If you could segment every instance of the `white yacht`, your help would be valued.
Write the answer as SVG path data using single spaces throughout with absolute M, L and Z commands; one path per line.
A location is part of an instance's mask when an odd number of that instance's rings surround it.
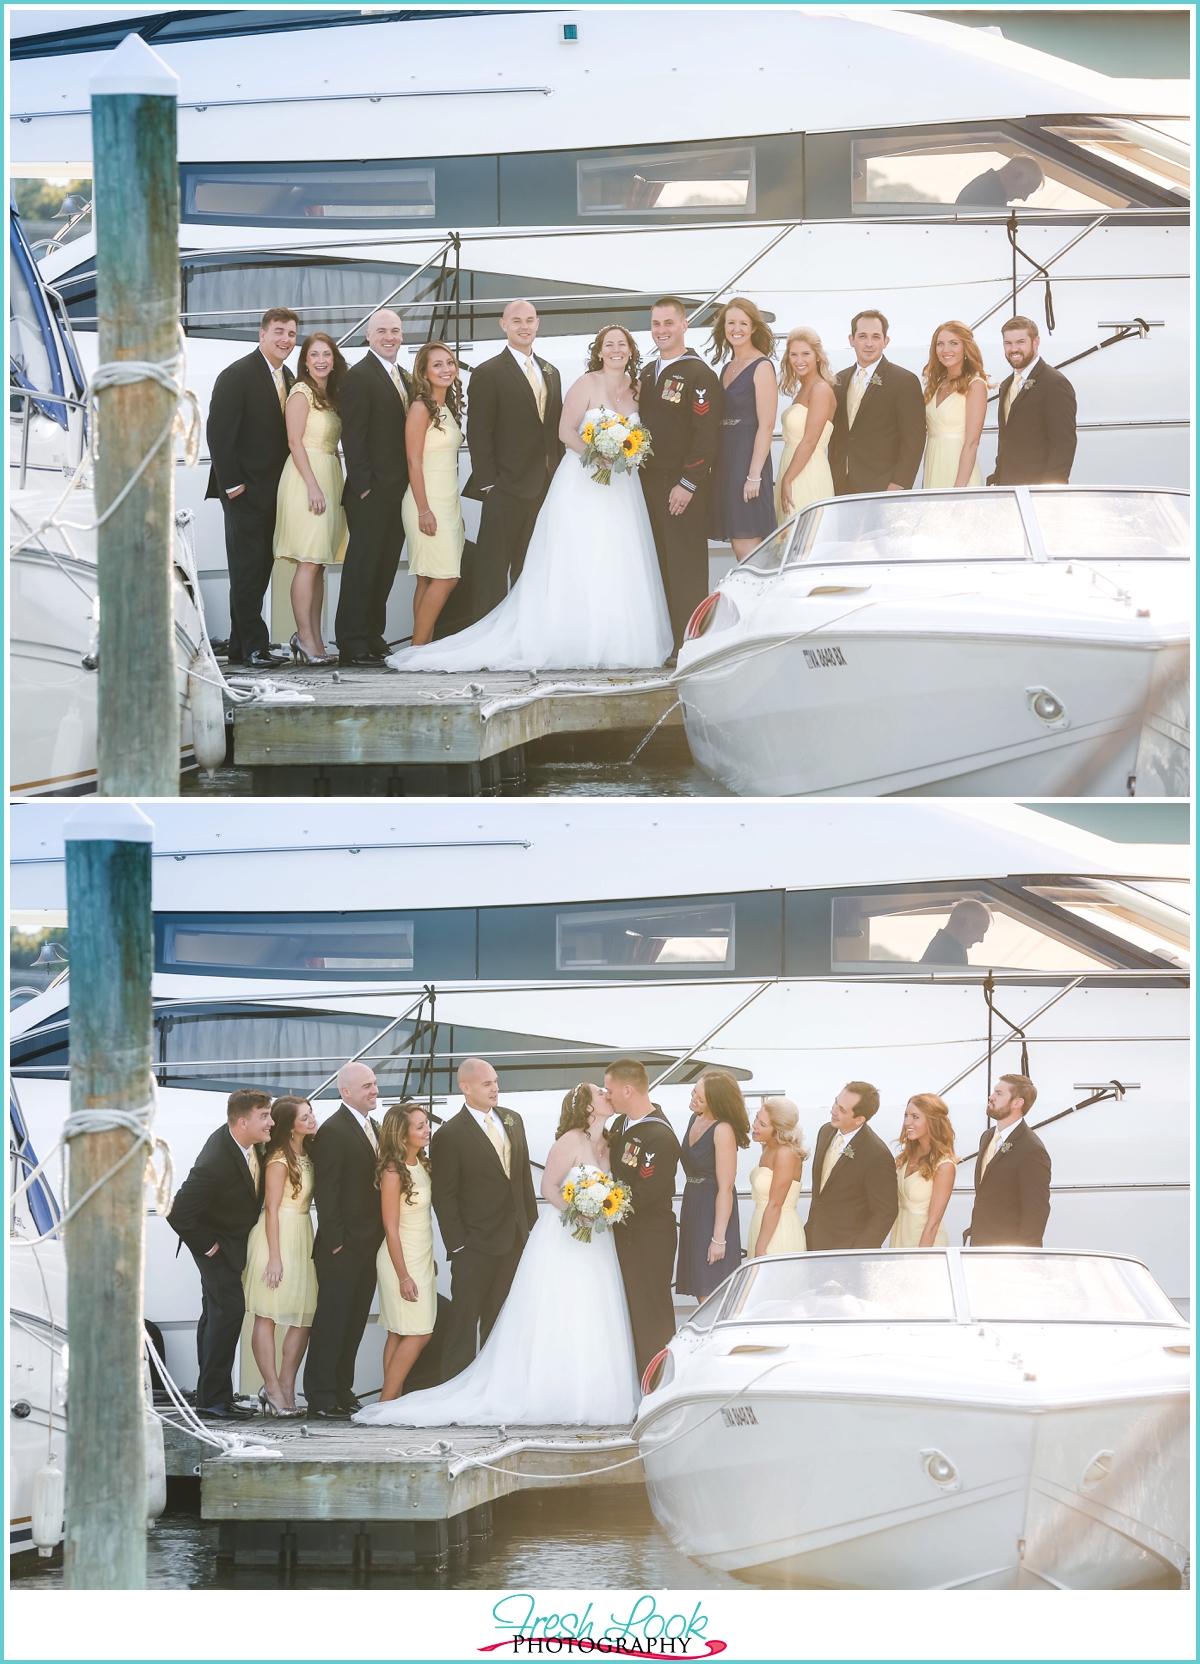
M 378 1072 L 383 1102 L 417 1094 L 439 1115 L 456 1110 L 454 1071 L 464 1055 L 484 1054 L 500 1073 L 502 1101 L 522 1113 L 536 1161 L 552 1144 L 563 1092 L 623 1053 L 641 1057 L 675 1130 L 686 1129 L 691 1081 L 709 1065 L 735 1074 L 754 1112 L 763 1093 L 794 1098 L 809 1147 L 846 1079 L 869 1079 L 881 1090 L 880 1137 L 897 1140 L 907 1098 L 937 1090 L 950 1105 L 960 1153 L 970 1157 L 984 1128 L 988 1080 L 1028 1065 L 1055 1170 L 1048 1246 L 1128 1254 L 1146 1262 L 1173 1300 L 1189 1298 L 1190 1115 L 1187 852 L 1166 846 L 1118 845 L 1028 809 L 982 801 L 951 807 L 922 800 L 744 805 L 729 799 L 701 803 L 496 800 L 481 823 L 459 804 L 360 803 L 351 833 L 337 803 L 300 803 L 280 818 L 237 803 L 147 803 L 154 824 L 154 1036 L 158 1115 L 180 1182 L 237 1086 L 311 1094 L 320 1119 L 333 1108 L 338 1065 L 360 1055 Z M 10 857 L 14 982 L 56 975 L 51 959 L 70 950 L 61 830 L 70 804 L 45 801 L 14 805 Z M 69 1106 L 70 964 L 10 1014 L 12 1086 L 36 1157 L 52 1149 Z M 147 1217 L 146 1315 L 164 1331 L 168 1368 L 182 1387 L 192 1384 L 199 1278 L 162 1217 Z M 967 896 L 984 902 L 992 924 L 963 964 L 931 964 L 925 955 L 954 904 Z M 970 1220 L 972 1165 L 965 1160 L 946 1220 L 953 1242 Z M 743 1152 L 737 1180 L 747 1218 L 753 1151 Z M 379 1386 L 377 1357 L 363 1347 L 361 1386 Z M 1129 1136 L 1147 1115 L 1155 1136 Z
M 671 1340 L 635 1425 L 652 1508 L 676 1547 L 709 1568 L 750 1576 L 755 1585 L 861 1589 L 1099 1589 L 1187 1587 L 1190 1567 L 1190 1329 L 1142 1264 L 1113 1254 L 953 1248 L 810 1253 L 755 1260 L 725 1282 Z
M 132 26 L 180 77 L 181 264 L 190 379 L 205 405 L 216 373 L 254 342 L 264 308 L 285 303 L 357 352 L 364 317 L 385 301 L 403 313 L 410 349 L 427 336 L 452 340 L 469 366 L 496 350 L 498 313 L 511 296 L 532 297 L 543 319 L 539 344 L 570 382 L 583 369 L 588 338 L 605 322 L 625 322 L 647 351 L 649 302 L 676 291 L 697 316 L 696 345 L 712 302 L 742 291 L 762 306 L 780 335 L 799 322 L 817 327 L 840 368 L 853 312 L 878 305 L 891 320 L 890 358 L 920 371 L 936 325 L 957 318 L 976 328 L 993 378 L 1005 373 L 998 328 L 1015 309 L 1039 320 L 1046 360 L 1066 365 L 1080 397 L 1076 483 L 1181 486 L 1189 482 L 1190 257 L 1188 224 L 1191 90 L 1182 82 L 1117 80 L 981 31 L 891 8 L 798 6 L 757 13 L 669 9 L 625 15 L 586 9 L 410 12 L 381 9 L 171 11 L 76 26 L 49 9 L 13 40 L 8 118 L 10 175 L 89 179 L 93 167 L 87 79 Z M 95 364 L 94 235 L 50 247 L 40 264 L 77 330 L 84 367 Z M 226 602 L 221 518 L 198 469 L 180 478 L 179 503 L 195 510 L 212 633 L 222 635 Z M 1033 158 L 1042 182 L 1023 200 L 1004 201 L 995 172 L 1018 155 Z M 410 589 L 398 583 L 388 632 L 406 634 Z M 988 419 L 980 461 L 994 455 L 994 421 Z
M 1194 600 L 1189 497 L 1185 492 L 1040 486 L 879 494 L 831 499 L 793 517 L 720 582 L 690 623 L 677 674 L 691 752 L 723 785 L 743 796 L 1024 793 L 1042 796 L 1188 796 L 1190 792 L 1190 634 Z

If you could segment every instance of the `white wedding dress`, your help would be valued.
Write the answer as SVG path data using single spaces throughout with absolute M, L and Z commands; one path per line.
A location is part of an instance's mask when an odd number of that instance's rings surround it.
M 362 1408 L 352 1419 L 359 1424 L 430 1427 L 477 1425 L 627 1424 L 634 1419 L 640 1399 L 631 1326 L 612 1232 L 594 1233 L 589 1243 L 577 1242 L 556 1209 L 542 1214 L 529 1236 L 508 1296 L 486 1344 L 471 1365 L 447 1383 Z M 581 1169 L 575 1165 L 565 1177 L 572 1179 Z
M 521 669 L 656 668 L 672 650 L 672 634 L 650 523 L 640 482 L 634 473 L 614 474 L 608 487 L 596 483 L 575 452 L 567 450 L 553 478 L 530 541 L 521 577 L 501 604 L 479 622 L 446 639 L 393 653 L 386 661 L 395 670 L 467 671 Z M 603 413 L 594 408 L 586 413 L 585 422 Z

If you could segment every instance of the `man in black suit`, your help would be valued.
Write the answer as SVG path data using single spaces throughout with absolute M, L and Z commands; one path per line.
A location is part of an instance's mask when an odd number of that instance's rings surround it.
M 976 898 L 968 897 L 954 903 L 945 926 L 936 930 L 919 963 L 943 966 L 968 966 L 970 948 L 983 941 L 992 925 L 992 914 L 984 903 Z
M 387 309 L 373 313 L 366 326 L 367 353 L 344 376 L 339 398 L 346 477 L 342 500 L 348 518 L 349 540 L 343 565 L 335 621 L 335 636 L 341 664 L 381 664 L 387 652 L 386 607 L 404 544 L 402 505 L 409 478 L 405 440 L 406 419 L 412 393 L 411 377 L 396 364 L 404 333 L 399 315 Z
M 879 1091 L 867 1082 L 852 1081 L 835 1097 L 829 1121 L 819 1130 L 812 1166 L 813 1199 L 805 1229 L 807 1248 L 813 1250 L 881 1247 L 899 1212 L 895 1159 L 868 1124 L 879 1108 Z
M 854 315 L 849 340 L 856 353 L 856 364 L 837 373 L 834 430 L 828 451 L 836 495 L 912 488 L 926 443 L 926 420 L 924 398 L 918 377 L 882 356 L 890 340 L 887 318 L 871 309 Z
M 483 502 L 472 579 L 471 617 L 476 622 L 500 603 L 520 575 L 533 528 L 550 483 L 565 448 L 558 434 L 562 413 L 562 392 L 558 369 L 532 351 L 540 320 L 532 303 L 517 298 L 507 304 L 499 322 L 508 342 L 505 351 L 479 365 L 470 376 L 467 429 L 472 471 L 463 495 Z
M 955 200 L 955 206 L 992 209 L 1003 208 L 1013 202 L 1026 200 L 1043 186 L 1044 180 L 1043 170 L 1035 159 L 1024 153 L 1011 158 L 998 169 L 989 169 L 973 179 L 959 192 Z
M 996 468 L 986 483 L 997 485 L 1068 483 L 1077 443 L 1075 389 L 1066 377 L 1040 359 L 1040 342 L 1037 326 L 1029 317 L 1015 316 L 1003 326 L 1002 335 L 1005 356 L 1013 371 L 1000 385 L 998 397 L 999 435 Z
M 284 413 L 286 399 L 295 379 L 285 362 L 295 346 L 299 316 L 287 308 L 272 308 L 263 315 L 257 349 L 220 372 L 213 386 L 206 432 L 212 464 L 205 498 L 220 500 L 224 517 L 230 596 L 228 662 L 266 669 L 286 661 L 270 652 L 270 636 L 261 612 L 273 569 L 273 542 L 278 484 L 289 452 Z
M 644 370 L 639 390 L 639 413 L 651 435 L 652 454 L 640 474 L 670 616 L 675 654 L 679 652 L 690 617 L 709 592 L 708 546 L 711 469 L 715 463 L 720 435 L 722 392 L 719 376 L 686 344 L 687 316 L 683 301 L 669 295 L 655 302 L 651 312 L 651 332 L 659 357 Z
M 458 1083 L 465 1100 L 459 1113 L 442 1124 L 431 1139 L 432 1204 L 451 1268 L 452 1301 L 443 1352 L 442 1379 L 449 1380 L 475 1360 L 477 1343 L 486 1342 L 510 1288 L 520 1257 L 537 1217 L 537 1200 L 521 1116 L 498 1105 L 498 1081 L 494 1068 L 483 1059 L 469 1058 L 458 1069 Z
M 621 1059 L 606 1069 L 605 1086 L 618 1117 L 608 1130 L 613 1174 L 631 1189 L 632 1214 L 613 1229 L 632 1327 L 636 1362 L 639 1378 L 676 1332 L 672 1285 L 677 1239 L 673 1200 L 680 1151 L 677 1139 L 661 1108 L 649 1099 L 649 1082 L 644 1066 L 636 1059 Z
M 198 1377 L 195 1402 L 199 1414 L 211 1418 L 248 1415 L 252 1412 L 235 1410 L 232 1368 L 245 1311 L 241 1276 L 245 1266 L 247 1238 L 260 1213 L 262 1190 L 262 1163 L 260 1149 L 271 1131 L 270 1095 L 258 1089 L 239 1089 L 228 1098 L 227 1122 L 210 1136 L 173 1201 L 167 1220 L 191 1253 L 200 1274 L 203 1295 L 202 1310 L 197 1327 Z
M 1051 1160 L 1045 1146 L 1023 1119 L 1036 1100 L 1036 1089 L 1029 1077 L 1013 1074 L 1000 1077 L 988 1101 L 988 1116 L 995 1124 L 983 1132 L 976 1160 L 974 1208 L 965 1240 L 969 1237 L 972 1246 L 1018 1246 L 1041 1247 L 1050 1209 Z
M 344 1064 L 337 1077 L 341 1106 L 319 1127 L 314 1146 L 314 1195 L 319 1223 L 312 1252 L 318 1279 L 318 1299 L 305 1369 L 304 1390 L 310 1418 L 344 1421 L 361 1406 L 353 1390 L 356 1359 L 376 1287 L 376 1255 L 384 1235 L 380 1190 L 375 1181 L 379 1129 L 370 1117 L 379 1093 L 374 1073 L 363 1063 Z

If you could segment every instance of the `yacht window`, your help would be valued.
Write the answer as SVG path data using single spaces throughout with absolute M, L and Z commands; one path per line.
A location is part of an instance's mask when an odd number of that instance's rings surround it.
M 842 1257 L 824 1255 L 761 1261 L 748 1268 L 721 1318 L 726 1322 L 815 1322 L 954 1321 L 955 1313 L 946 1257 L 941 1253 L 910 1252 L 906 1254 Z
M 832 900 L 832 968 L 835 972 L 876 971 L 885 966 L 920 966 L 931 971 L 969 968 L 1026 970 L 1036 972 L 1077 972 L 1115 967 L 1124 961 L 1073 940 L 1068 928 L 1060 927 L 1012 894 L 989 887 L 960 884 L 838 896 Z
M 857 137 L 851 145 L 852 202 L 854 213 L 919 213 L 925 208 L 958 213 L 985 212 L 1005 214 L 1012 209 L 1047 209 L 1078 213 L 1130 206 L 1130 195 L 1086 177 L 1058 156 L 1038 148 L 1035 155 L 1027 137 L 1010 131 L 978 129 L 949 133 L 945 129 L 924 135 L 906 133 Z
M 1190 967 L 1190 917 L 1171 896 L 1166 901 L 1117 881 L 1087 877 L 1045 884 L 1027 883 L 1026 891 L 1126 941 L 1133 946 L 1162 960 L 1167 967 Z
M 679 148 L 581 160 L 577 163 L 579 215 L 584 216 L 636 213 L 755 213 L 755 150 L 751 145 L 699 151 Z
M 11 911 L 9 916 L 10 938 L 10 1010 L 44 990 L 68 969 L 69 939 L 66 910 Z
M 748 558 L 744 569 L 762 572 L 771 572 L 778 571 L 785 561 L 790 544 L 798 522 L 794 519 L 788 521 L 759 546 Z
M 961 1260 L 972 1320 L 978 1321 L 1130 1323 L 1182 1324 L 1180 1315 L 1142 1264 L 1099 1256 L 966 1251 Z
M 422 913 L 405 917 L 395 914 L 281 915 L 157 915 L 157 969 L 162 971 L 231 976 L 335 977 L 356 980 L 410 980 L 413 975 L 474 976 L 474 913 L 466 910 Z
M 1015 495 L 1003 492 L 978 493 L 958 491 L 944 496 L 900 493 L 828 503 L 814 511 L 814 528 L 802 558 L 809 565 L 851 562 L 925 562 L 1029 559 L 1029 551 Z
M 1134 559 L 1189 559 L 1191 554 L 1190 498 L 1185 494 L 1138 492 L 1037 490 L 1031 494 L 1047 554 L 1055 560 Z
M 387 226 L 413 223 L 442 224 L 451 219 L 473 224 L 495 224 L 498 218 L 495 156 L 390 161 L 219 163 L 184 163 L 181 167 L 181 219 L 183 223 L 278 225 Z
M 663 969 L 735 969 L 734 907 L 730 904 L 699 907 L 678 906 L 662 907 L 641 906 L 618 911 L 598 910 L 559 913 L 557 924 L 557 969 L 569 971 Z
M 1125 170 L 1159 187 L 1175 192 L 1185 201 L 1190 200 L 1190 147 L 1187 134 L 1174 135 L 1167 131 L 1159 131 L 1152 125 L 1108 117 L 1091 117 L 1060 125 L 1046 125 L 1044 131 L 1066 140 L 1105 161 L 1116 162 Z M 1164 129 L 1173 124 L 1163 123 Z

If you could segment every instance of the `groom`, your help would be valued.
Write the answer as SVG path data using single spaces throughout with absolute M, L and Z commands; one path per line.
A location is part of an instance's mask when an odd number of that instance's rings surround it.
M 443 1352 L 442 1380 L 450 1380 L 475 1360 L 477 1339 L 485 1344 L 507 1295 L 529 1234 L 537 1218 L 537 1202 L 521 1116 L 498 1105 L 498 1081 L 494 1068 L 481 1058 L 468 1058 L 459 1066 L 458 1083 L 465 1099 L 461 1111 L 437 1129 L 430 1143 L 432 1203 L 451 1268 L 452 1301 Z
M 648 1097 L 649 1083 L 644 1066 L 636 1060 L 622 1058 L 607 1068 L 604 1083 L 617 1118 L 608 1129 L 613 1174 L 631 1189 L 632 1216 L 613 1229 L 631 1321 L 639 1379 L 676 1332 L 672 1287 L 677 1228 L 672 1204 L 680 1149 L 675 1134 L 661 1109 Z
M 479 365 L 471 375 L 467 430 L 472 472 L 462 495 L 483 501 L 472 579 L 472 621 L 478 621 L 500 603 L 520 575 L 533 529 L 553 473 L 565 449 L 558 435 L 562 411 L 562 392 L 557 369 L 532 351 L 540 320 L 532 303 L 517 298 L 506 305 L 499 323 L 508 343 L 505 351 Z

